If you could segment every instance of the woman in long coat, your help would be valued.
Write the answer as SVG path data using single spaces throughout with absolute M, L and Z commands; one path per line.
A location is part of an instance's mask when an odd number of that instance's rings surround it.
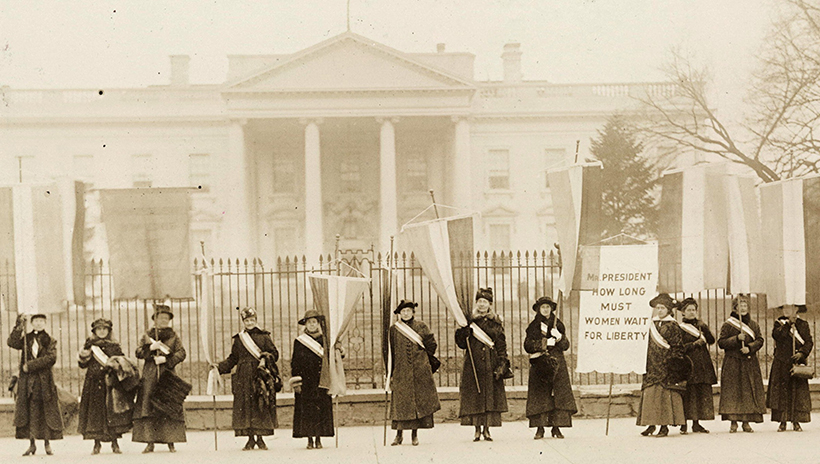
M 476 305 L 473 311 L 471 321 L 478 329 L 468 326 L 457 329 L 455 333 L 455 340 L 458 347 L 466 350 L 460 385 L 460 411 L 461 425 L 475 427 L 474 441 L 480 441 L 482 434 L 486 442 L 492 440 L 489 428 L 501 426 L 501 413 L 508 410 L 504 383 L 504 379 L 512 376 L 507 350 L 504 328 L 500 317 L 492 311 L 493 292 L 491 288 L 477 290 Z M 476 386 L 476 376 L 480 387 Z
M 425 323 L 415 318 L 415 309 L 419 304 L 403 300 L 393 312 L 401 317 L 389 330 L 393 367 L 391 380 L 392 394 L 391 411 L 392 427 L 397 433 L 392 445 L 400 445 L 403 440 L 403 430 L 412 430 L 412 445 L 418 445 L 418 428 L 429 429 L 434 427 L 433 413 L 440 409 L 440 404 L 429 358 L 435 354 L 437 347 L 436 339 Z
M 538 427 L 534 439 L 544 438 L 545 427 L 552 427 L 551 436 L 564 439 L 559 427 L 572 427 L 572 416 L 577 410 L 567 366 L 563 352 L 570 348 L 570 344 L 564 324 L 556 317 L 555 310 L 558 305 L 548 297 L 540 297 L 533 306 L 536 316 L 527 328 L 524 346 L 525 351 L 530 354 L 530 367 L 526 411 L 530 427 Z
M 706 322 L 698 319 L 698 302 L 692 298 L 687 298 L 682 301 L 680 306 L 683 312 L 683 316 L 681 324 L 684 350 L 692 363 L 692 370 L 687 382 L 687 388 L 683 395 L 685 418 L 693 421 L 692 432 L 697 433 L 710 433 L 698 421 L 705 420 L 713 420 L 715 416 L 712 387 L 717 381 L 714 365 L 711 358 L 708 347 L 716 341 Z M 685 423 L 681 428 L 681 433 L 687 433 L 687 427 Z
M 113 401 L 109 401 L 110 389 L 106 382 L 106 377 L 110 368 L 106 367 L 107 358 L 123 355 L 120 344 L 111 337 L 111 332 L 113 325 L 110 320 L 101 318 L 94 321 L 91 326 L 92 330 L 92 336 L 88 338 L 79 354 L 78 364 L 80 368 L 87 369 L 83 386 L 79 410 L 78 432 L 87 440 L 94 440 L 92 454 L 99 454 L 101 447 L 101 442 L 111 442 L 112 452 L 116 454 L 122 453 L 117 440 L 131 428 L 131 410 L 120 414 L 115 413 L 113 409 Z
M 274 344 L 269 331 L 257 327 L 257 312 L 252 308 L 244 308 L 240 313 L 244 327 L 243 331 L 233 336 L 231 352 L 228 357 L 217 365 L 219 374 L 228 374 L 236 365 L 236 371 L 231 378 L 233 401 L 232 426 L 236 436 L 247 436 L 248 440 L 242 450 L 252 450 L 255 446 L 263 450 L 268 450 L 262 437 L 272 435 L 277 424 L 275 391 L 257 391 L 256 387 L 260 370 L 267 370 L 269 374 L 278 373 L 278 369 L 275 364 L 278 360 L 280 354 Z
M 46 315 L 37 314 L 30 317 L 33 330 L 25 335 L 28 316 L 18 316 L 17 324 L 7 338 L 7 346 L 17 350 L 21 350 L 20 367 L 15 405 L 14 424 L 16 428 L 16 439 L 29 439 L 30 445 L 24 456 L 33 455 L 36 451 L 35 440 L 44 440 L 44 447 L 46 454 L 53 455 L 49 440 L 62 439 L 63 426 L 56 385 L 53 379 L 52 368 L 56 362 L 57 354 L 57 341 L 45 332 Z
M 685 366 L 689 361 L 685 358 L 681 330 L 676 320 L 670 315 L 677 303 L 667 294 L 661 293 L 650 301 L 650 306 L 655 309 L 650 328 L 646 366 L 646 372 L 643 377 L 637 422 L 638 426 L 648 426 L 641 434 L 645 436 L 653 435 L 657 425 L 661 425 L 657 437 L 668 436 L 668 426 L 685 424 L 681 386 L 690 373 Z
M 294 342 L 291 364 L 292 377 L 289 381 L 295 392 L 293 428 L 293 438 L 308 438 L 307 449 L 322 448 L 321 437 L 334 437 L 334 427 L 332 401 L 327 389 L 319 386 L 322 367 L 322 363 L 325 346 L 320 321 L 323 317 L 316 310 L 308 310 L 298 324 L 306 326 L 304 332 Z
M 810 422 L 812 408 L 808 380 L 791 376 L 791 366 L 798 364 L 806 364 L 807 360 L 813 349 L 813 340 L 808 322 L 799 317 L 798 313 L 806 312 L 806 306 L 784 305 L 783 310 L 783 315 L 776 320 L 772 332 L 772 336 L 775 342 L 774 356 L 770 373 L 766 404 L 771 410 L 771 421 L 780 423 L 778 431 L 786 431 L 787 422 L 792 421 L 794 431 L 803 431 L 800 422 Z
M 729 318 L 722 326 L 717 345 L 725 351 L 720 380 L 721 390 L 719 410 L 722 419 L 731 421 L 729 433 L 737 432 L 738 421 L 742 422 L 743 432 L 754 432 L 748 422 L 762 423 L 766 409 L 764 391 L 761 372 L 757 354 L 765 342 L 758 324 L 750 318 L 748 296 L 740 294 L 732 302 L 733 310 Z
M 154 443 L 167 443 L 170 452 L 175 452 L 175 443 L 186 442 L 185 418 L 181 410 L 178 415 L 170 416 L 152 406 L 151 399 L 158 385 L 159 376 L 164 370 L 174 371 L 175 366 L 183 361 L 187 355 L 180 338 L 170 326 L 173 315 L 169 306 L 156 304 L 153 318 L 155 327 L 150 329 L 142 336 L 141 345 L 136 350 L 136 357 L 145 361 L 142 376 L 142 383 L 137 395 L 133 418 L 132 442 L 148 443 L 143 453 L 154 452 Z

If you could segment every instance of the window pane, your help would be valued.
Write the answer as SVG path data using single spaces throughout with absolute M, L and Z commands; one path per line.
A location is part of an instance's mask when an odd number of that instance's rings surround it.
M 292 159 L 275 155 L 274 160 L 274 167 L 273 178 L 274 192 L 279 193 L 291 193 L 295 192 L 296 185 L 295 168 L 295 164 Z
M 407 158 L 405 170 L 405 188 L 407 191 L 422 192 L 426 192 L 428 188 L 427 162 L 425 157 L 417 155 Z
M 344 193 L 358 193 L 360 190 L 360 180 L 361 178 L 359 168 L 359 164 L 351 161 L 342 161 L 340 168 L 340 173 L 341 191 Z
M 189 186 L 197 188 L 202 192 L 209 192 L 210 188 L 210 158 L 208 154 L 189 154 Z
M 489 189 L 509 189 L 509 150 L 503 149 L 495 149 L 488 152 L 488 167 Z

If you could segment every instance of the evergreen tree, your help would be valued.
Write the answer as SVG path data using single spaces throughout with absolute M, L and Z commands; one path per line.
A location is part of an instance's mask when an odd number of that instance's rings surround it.
M 656 227 L 657 198 L 653 191 L 657 182 L 657 177 L 651 162 L 641 154 L 645 146 L 638 140 L 637 132 L 622 116 L 614 115 L 608 119 L 603 129 L 599 129 L 597 138 L 591 140 L 590 153 L 603 163 L 602 210 L 602 236 L 606 238 L 622 233 L 642 238 L 655 237 Z

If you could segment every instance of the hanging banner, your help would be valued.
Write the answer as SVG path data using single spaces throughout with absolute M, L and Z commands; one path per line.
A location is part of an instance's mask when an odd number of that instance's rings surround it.
M 754 178 L 731 175 L 726 175 L 725 190 L 727 197 L 727 211 L 729 250 L 730 255 L 728 292 L 732 294 L 743 293 L 757 293 L 763 291 L 764 260 L 763 259 L 759 212 L 759 204 L 757 197 Z
M 582 287 L 589 289 L 580 291 L 577 372 L 593 372 L 627 374 L 632 372 L 643 374 L 645 370 L 648 334 L 652 313 L 649 302 L 655 295 L 658 277 L 658 247 L 654 243 L 645 245 L 593 246 L 581 248 L 581 261 Z

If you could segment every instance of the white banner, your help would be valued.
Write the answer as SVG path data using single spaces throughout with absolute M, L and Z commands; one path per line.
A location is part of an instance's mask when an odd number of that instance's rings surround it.
M 631 372 L 641 374 L 645 372 L 648 333 L 652 312 L 648 302 L 655 296 L 658 276 L 658 249 L 657 244 L 590 247 L 582 254 L 585 261 L 597 261 L 592 263 L 582 262 L 583 280 L 597 283 L 592 289 L 580 291 L 580 298 L 577 372 L 593 372 L 627 374 Z

